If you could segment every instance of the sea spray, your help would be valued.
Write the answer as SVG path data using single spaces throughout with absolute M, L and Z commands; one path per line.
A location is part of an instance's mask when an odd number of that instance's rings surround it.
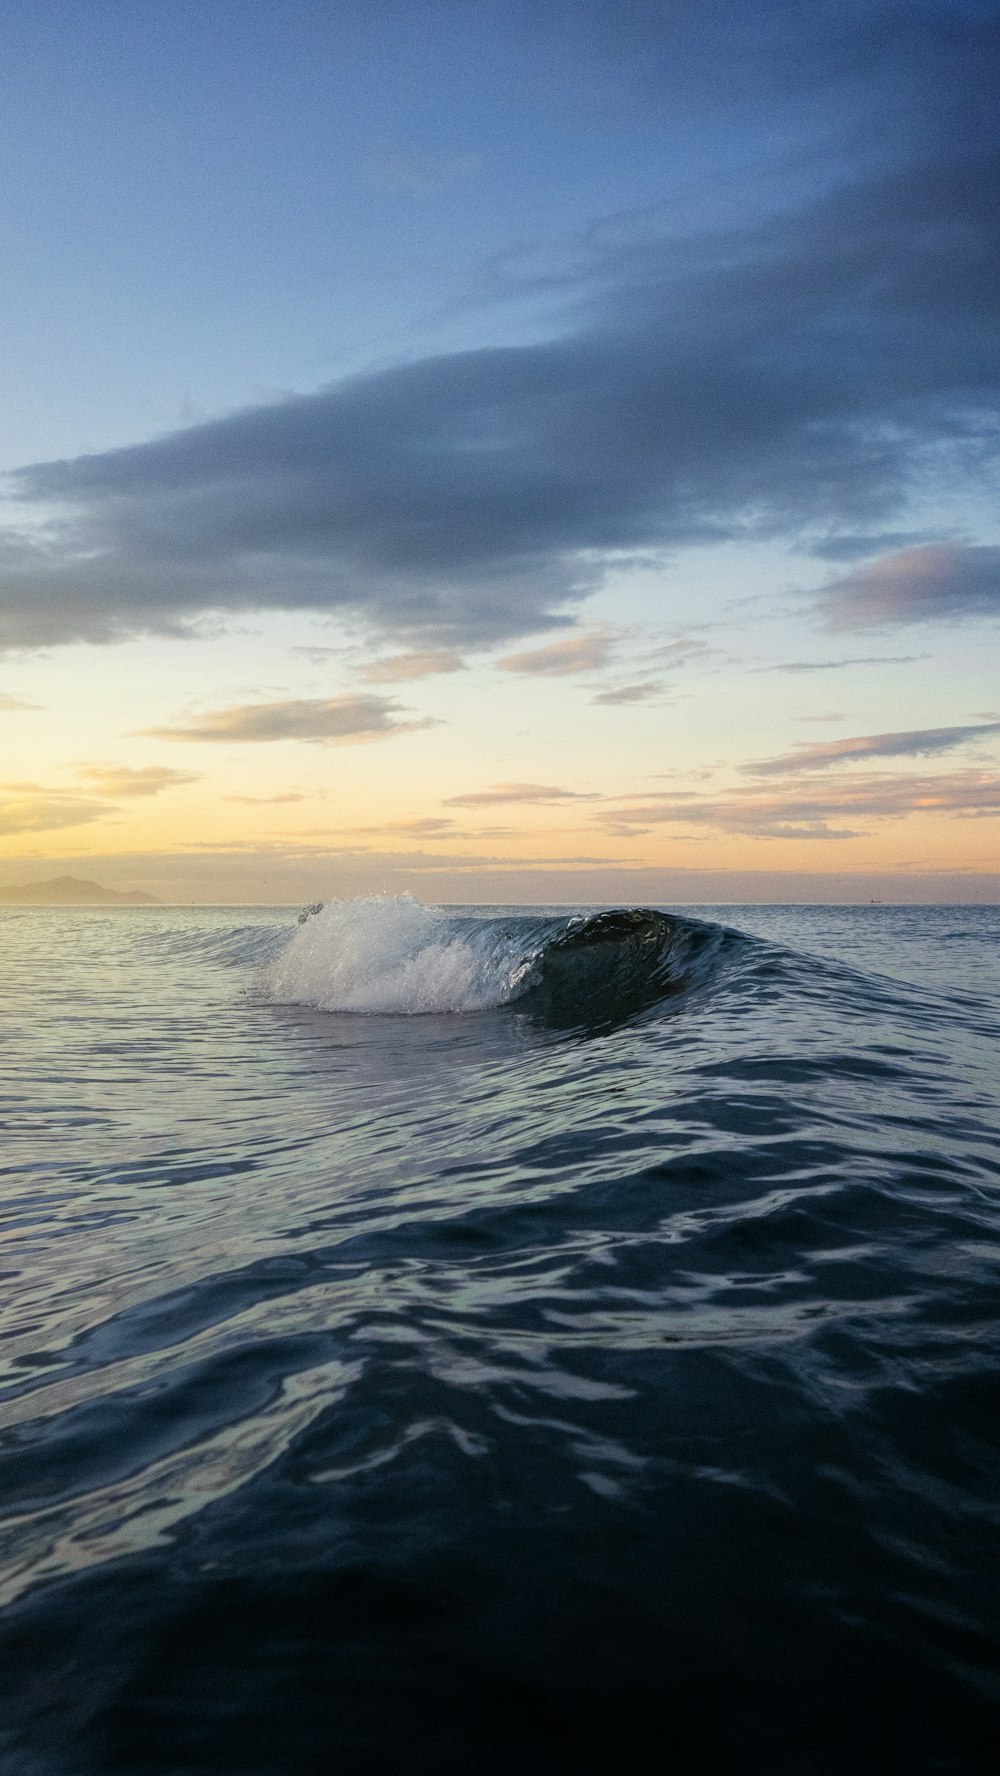
M 526 988 L 534 960 L 523 936 L 505 933 L 496 921 L 456 920 L 442 910 L 424 906 L 408 895 L 332 901 L 300 923 L 283 952 L 262 971 L 261 992 L 275 1002 L 304 1004 L 331 1011 L 402 1014 L 472 1012 L 504 1004 Z

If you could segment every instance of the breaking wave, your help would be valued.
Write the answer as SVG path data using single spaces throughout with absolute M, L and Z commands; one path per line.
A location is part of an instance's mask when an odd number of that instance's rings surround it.
M 559 1024 L 620 1017 L 685 989 L 726 936 L 721 929 L 647 909 L 622 909 L 569 916 L 476 916 L 427 907 L 407 896 L 334 901 L 306 912 L 281 953 L 269 961 L 259 976 L 259 992 L 275 1003 L 307 1005 L 328 1011 L 381 1014 L 468 1013 L 501 1007 L 516 1001 Z

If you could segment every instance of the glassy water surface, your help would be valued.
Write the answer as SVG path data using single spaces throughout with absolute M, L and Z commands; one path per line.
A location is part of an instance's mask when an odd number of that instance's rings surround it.
M 306 921 L 278 908 L 2 909 L 0 1124 L 0 1769 L 29 1776 L 561 1771 L 993 1772 L 1000 1729 L 996 1650 L 1000 1517 L 997 908 L 692 908 L 576 914 L 564 909 L 427 910 L 405 900 L 333 904 Z

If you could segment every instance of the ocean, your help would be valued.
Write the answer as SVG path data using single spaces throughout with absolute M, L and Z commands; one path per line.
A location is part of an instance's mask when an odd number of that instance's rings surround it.
M 331 903 L 317 913 L 278 908 L 2 909 L 0 1296 L 0 1768 L 5 1776 L 588 1776 L 994 1774 L 1000 1762 L 1000 1145 L 998 1141 L 998 907 L 425 908 L 405 898 Z

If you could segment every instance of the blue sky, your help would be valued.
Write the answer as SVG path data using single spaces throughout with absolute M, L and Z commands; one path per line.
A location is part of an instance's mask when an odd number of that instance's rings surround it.
M 471 900 L 505 873 L 531 898 L 618 898 L 635 882 L 669 900 L 684 871 L 815 877 L 959 877 L 962 895 L 995 893 L 998 792 L 996 731 L 998 280 L 996 95 L 1000 12 L 986 5 L 506 4 L 98 4 L 13 8 L 0 80 L 5 243 L 0 453 L 9 493 L 0 545 L 0 829 L 9 880 L 82 857 L 111 877 L 196 899 L 409 886 Z M 818 770 L 802 748 L 829 742 Z

